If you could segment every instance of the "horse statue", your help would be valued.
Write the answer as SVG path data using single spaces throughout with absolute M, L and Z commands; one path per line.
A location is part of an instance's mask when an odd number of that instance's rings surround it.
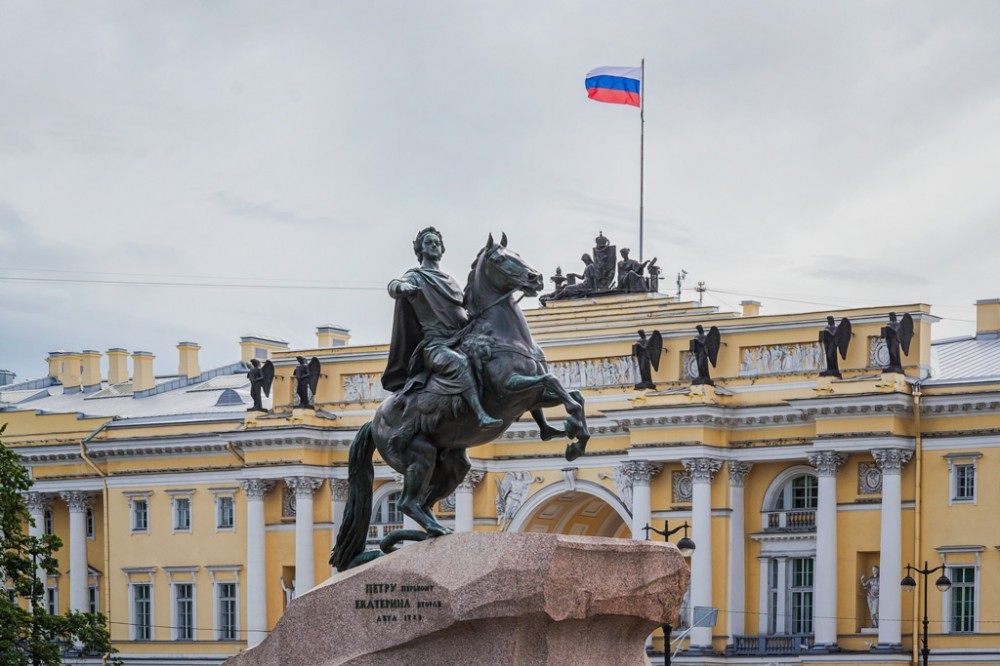
M 533 297 L 545 286 L 541 275 L 508 247 L 505 233 L 498 244 L 491 237 L 475 258 L 464 293 L 464 303 L 470 321 L 459 333 L 456 349 L 468 359 L 479 388 L 482 406 L 497 423 L 487 426 L 455 396 L 442 395 L 423 388 L 397 390 L 380 405 L 371 421 L 360 427 L 349 451 L 349 488 L 344 517 L 329 563 L 341 571 L 393 550 L 399 539 L 420 540 L 452 533 L 435 518 L 432 506 L 455 490 L 472 467 L 465 450 L 495 440 L 527 411 L 538 424 L 541 438 L 569 437 L 565 458 L 571 461 L 583 454 L 590 436 L 585 417 L 584 399 L 580 391 L 569 391 L 548 371 L 544 355 L 532 339 L 528 325 L 513 296 L 517 291 Z M 389 467 L 403 475 L 403 492 L 397 507 L 425 531 L 401 530 L 389 534 L 380 545 L 381 551 L 364 552 L 371 519 L 374 472 L 372 457 L 376 448 Z M 546 423 L 542 408 L 563 405 L 568 415 L 561 430 Z

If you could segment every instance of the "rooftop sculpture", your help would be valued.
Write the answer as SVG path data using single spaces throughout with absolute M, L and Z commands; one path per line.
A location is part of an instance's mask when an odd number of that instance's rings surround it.
M 556 269 L 556 274 L 551 280 L 555 285 L 555 290 L 541 296 L 539 300 L 543 306 L 548 302 L 553 301 L 623 293 L 658 292 L 660 269 L 656 264 L 656 258 L 642 262 L 632 259 L 628 247 L 620 250 L 621 260 L 616 262 L 616 246 L 610 244 L 610 240 L 599 233 L 591 253 L 584 253 L 581 258 L 584 263 L 583 274 L 567 273 L 564 278 L 561 267 Z

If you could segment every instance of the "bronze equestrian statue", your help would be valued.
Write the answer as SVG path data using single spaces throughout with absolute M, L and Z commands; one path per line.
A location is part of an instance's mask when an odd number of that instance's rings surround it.
M 400 538 L 419 540 L 451 533 L 433 514 L 433 505 L 451 494 L 464 479 L 471 466 L 465 449 L 493 441 L 526 412 L 531 412 L 543 440 L 566 436 L 571 440 L 564 455 L 571 461 L 583 454 L 590 436 L 586 422 L 583 395 L 578 391 L 567 391 L 548 370 L 544 355 L 534 342 L 513 294 L 536 295 L 544 286 L 543 277 L 507 246 L 506 234 L 498 244 L 491 237 L 475 258 L 464 293 L 438 265 L 445 249 L 441 233 L 432 227 L 420 231 L 413 245 L 420 265 L 389 284 L 389 292 L 396 303 L 388 366 L 383 376 L 384 387 L 395 392 L 380 405 L 371 421 L 360 427 L 349 452 L 349 489 L 344 518 L 329 562 L 341 571 L 382 554 L 364 551 L 372 512 L 373 455 L 376 448 L 389 467 L 403 475 L 403 491 L 398 507 L 426 532 L 405 531 L 389 534 L 380 547 L 387 553 Z M 560 430 L 545 421 L 542 408 L 563 405 L 569 414 Z

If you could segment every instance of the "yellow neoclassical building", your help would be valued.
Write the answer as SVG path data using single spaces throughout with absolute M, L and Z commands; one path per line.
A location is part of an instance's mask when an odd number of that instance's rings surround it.
M 1000 300 L 979 301 L 975 336 L 933 342 L 933 308 L 923 303 L 768 316 L 754 301 L 735 314 L 653 293 L 558 301 L 524 312 L 554 375 L 583 392 L 593 434 L 586 455 L 570 464 L 562 457 L 565 441 L 541 442 L 534 421 L 521 420 L 495 443 L 469 450 L 474 468 L 439 512 L 455 530 L 524 531 L 645 538 L 644 526 L 692 526 L 691 586 L 685 617 L 715 615 L 714 626 L 674 627 L 680 651 L 674 663 L 912 664 L 923 589 L 912 595 L 900 587 L 907 563 L 945 565 L 951 588 L 929 591 L 930 640 L 935 664 L 1000 663 L 1000 526 L 994 518 L 1000 487 Z M 240 359 L 228 366 L 202 370 L 195 342 L 178 343 L 178 373 L 155 376 L 151 353 L 121 349 L 50 353 L 45 378 L 0 387 L 0 422 L 9 423 L 3 442 L 19 451 L 36 480 L 27 500 L 37 527 L 61 536 L 60 574 L 47 579 L 47 602 L 52 610 L 91 609 L 109 614 L 113 641 L 129 664 L 212 665 L 265 637 L 294 595 L 329 577 L 328 555 L 344 510 L 349 444 L 384 396 L 379 379 L 387 359 L 387 345 L 352 346 L 346 328 L 318 326 L 316 348 L 292 350 L 284 341 L 257 335 L 242 337 Z M 818 376 L 825 359 L 817 338 L 828 316 L 851 318 L 854 331 L 841 379 Z M 692 386 L 693 360 L 688 345 L 697 324 L 718 326 L 722 342 L 713 386 Z M 377 463 L 371 540 L 406 522 L 395 506 L 401 479 Z M 900 374 L 884 374 L 886 347 L 881 334 L 891 312 L 911 314 L 916 334 Z M 651 390 L 635 390 L 640 374 L 631 350 L 639 329 L 661 332 L 665 348 Z M 246 363 L 253 359 L 271 358 L 278 370 L 268 413 L 251 412 Z M 313 409 L 295 408 L 292 375 L 296 355 L 320 358 L 322 374 Z M 653 663 L 663 662 L 660 633 L 652 639 Z

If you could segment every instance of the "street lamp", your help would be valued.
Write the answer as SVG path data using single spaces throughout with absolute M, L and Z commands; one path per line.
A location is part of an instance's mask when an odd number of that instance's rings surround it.
M 932 569 L 926 560 L 923 569 L 907 565 L 907 574 L 901 582 L 901 586 L 904 591 L 913 592 L 917 585 L 915 579 L 910 575 L 911 571 L 923 575 L 923 630 L 921 654 L 924 666 L 928 666 L 930 650 L 928 644 L 928 627 L 929 623 L 927 615 L 928 599 L 928 576 L 940 570 L 942 572 L 935 582 L 937 589 L 943 593 L 951 588 L 952 583 L 945 573 L 945 566 L 941 565 Z
M 654 532 L 664 537 L 665 541 L 682 529 L 684 530 L 684 536 L 678 541 L 676 545 L 680 552 L 685 557 L 690 557 L 696 549 L 694 541 L 688 537 L 688 532 L 690 525 L 686 522 L 682 525 L 671 530 L 667 521 L 665 519 L 663 531 L 659 530 L 648 524 L 642 529 L 646 534 L 646 540 L 649 540 L 650 535 L 650 531 Z M 673 627 L 669 624 L 663 624 L 662 628 L 664 636 L 664 666 L 670 666 L 671 661 L 670 638 Z

